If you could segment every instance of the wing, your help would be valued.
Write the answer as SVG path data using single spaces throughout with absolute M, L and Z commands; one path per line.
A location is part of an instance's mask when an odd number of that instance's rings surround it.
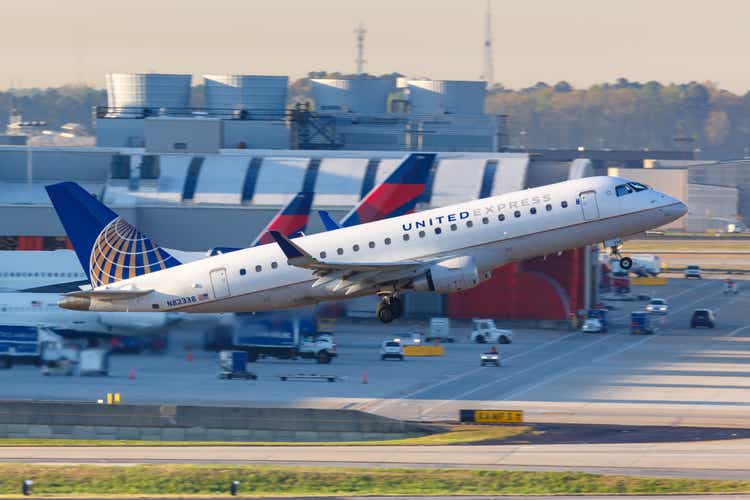
M 311 285 L 315 287 L 333 284 L 333 291 L 346 289 L 345 295 L 348 295 L 380 285 L 403 283 L 408 282 L 423 273 L 431 261 L 413 260 L 403 260 L 391 262 L 372 262 L 322 261 L 317 259 L 288 238 L 276 231 L 271 231 L 271 234 L 287 258 L 290 265 L 311 270 L 319 278 Z

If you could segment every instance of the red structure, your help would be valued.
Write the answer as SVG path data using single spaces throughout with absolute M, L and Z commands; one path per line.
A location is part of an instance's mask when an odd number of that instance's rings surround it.
M 488 317 L 515 320 L 567 320 L 570 313 L 584 307 L 585 279 L 585 248 L 581 248 L 550 256 L 507 265 L 494 271 L 492 278 L 469 290 L 449 295 L 447 299 L 447 311 L 450 317 L 459 318 Z

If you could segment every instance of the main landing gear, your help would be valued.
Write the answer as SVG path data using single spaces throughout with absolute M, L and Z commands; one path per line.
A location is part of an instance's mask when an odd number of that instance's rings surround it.
M 633 262 L 630 257 L 626 257 L 621 256 L 619 249 L 622 244 L 622 240 L 618 239 L 614 240 L 608 240 L 604 242 L 605 246 L 609 247 L 610 251 L 610 255 L 614 257 L 619 259 L 619 264 L 621 268 L 627 271 L 632 268 Z
M 376 315 L 379 320 L 384 323 L 389 323 L 403 315 L 403 302 L 398 296 L 391 294 L 385 294 L 381 296 L 381 300 L 376 309 Z

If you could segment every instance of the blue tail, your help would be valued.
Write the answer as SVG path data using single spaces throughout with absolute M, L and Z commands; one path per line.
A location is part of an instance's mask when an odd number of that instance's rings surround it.
M 326 231 L 330 231 L 338 229 L 341 227 L 330 215 L 327 211 L 323 210 L 318 210 L 319 217 L 324 225 Z
M 139 232 L 131 225 L 77 184 L 70 181 L 46 186 L 46 190 L 81 263 L 93 287 L 104 285 L 179 265 L 179 261 Z

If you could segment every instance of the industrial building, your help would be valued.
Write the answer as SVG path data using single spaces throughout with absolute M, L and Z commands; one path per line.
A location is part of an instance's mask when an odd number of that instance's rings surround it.
M 205 108 L 191 108 L 191 75 L 143 74 L 108 74 L 107 79 L 108 105 L 96 111 L 97 147 L 144 147 L 151 152 L 217 152 L 222 149 L 264 149 L 387 150 L 487 152 L 500 151 L 505 147 L 505 117 L 484 114 L 485 82 L 471 81 L 443 81 L 361 77 L 346 79 L 315 79 L 311 81 L 312 100 L 289 109 L 287 103 L 288 77 L 282 76 L 248 75 L 204 75 Z

